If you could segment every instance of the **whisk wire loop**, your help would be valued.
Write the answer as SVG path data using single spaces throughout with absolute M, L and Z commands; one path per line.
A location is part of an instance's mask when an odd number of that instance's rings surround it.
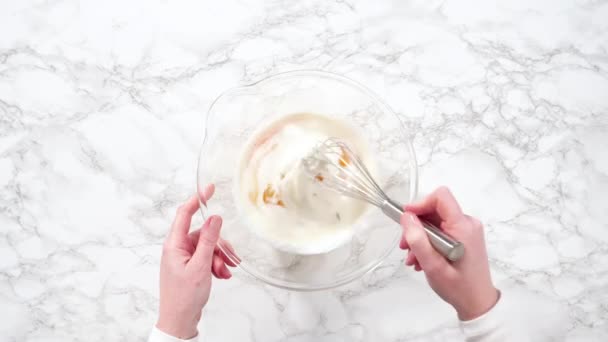
M 357 154 L 346 144 L 333 138 L 329 138 L 322 143 L 317 148 L 307 159 L 313 159 L 314 161 L 307 164 L 318 167 L 309 169 L 309 173 L 319 173 L 323 174 L 326 171 L 323 181 L 324 185 L 342 194 L 364 200 L 375 205 L 381 205 L 386 201 L 387 197 L 375 181 L 370 172 Z

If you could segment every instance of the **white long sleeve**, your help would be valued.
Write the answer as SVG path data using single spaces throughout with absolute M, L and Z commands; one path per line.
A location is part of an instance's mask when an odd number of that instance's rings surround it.
M 148 342 L 197 342 L 198 340 L 198 336 L 195 337 L 191 339 L 185 340 L 180 339 L 167 334 L 159 330 L 158 328 L 154 327 L 149 337 Z
M 567 316 L 551 301 L 520 289 L 513 288 L 502 292 L 498 302 L 492 309 L 485 314 L 473 320 L 460 322 L 460 326 L 467 342 L 504 342 L 508 341 L 527 342 L 536 342 L 553 341 L 564 336 L 568 321 Z
M 504 300 L 501 296 L 496 304 L 485 314 L 475 319 L 468 321 L 460 321 L 460 326 L 467 342 L 500 342 L 513 341 L 511 331 L 505 319 L 506 315 L 503 302 Z

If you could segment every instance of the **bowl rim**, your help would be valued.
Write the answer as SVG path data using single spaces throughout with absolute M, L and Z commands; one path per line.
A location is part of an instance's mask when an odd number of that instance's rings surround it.
M 415 153 L 411 139 L 407 132 L 405 125 L 401 117 L 384 101 L 370 89 L 361 83 L 345 76 L 328 71 L 313 69 L 298 69 L 270 75 L 253 82 L 227 89 L 214 99 L 207 110 L 204 134 L 199 150 L 197 169 L 197 195 L 200 206 L 199 211 L 205 221 L 207 217 L 203 209 L 205 204 L 199 196 L 202 192 L 201 185 L 198 179 L 200 168 L 203 148 L 209 135 L 208 131 L 209 127 L 208 123 L 214 107 L 219 100 L 229 94 L 241 90 L 257 86 L 275 80 L 302 76 L 327 78 L 344 83 L 359 90 L 373 100 L 384 111 L 393 115 L 400 122 L 403 141 L 407 146 L 410 159 L 409 171 L 410 175 L 410 191 L 408 202 L 412 202 L 416 198 L 418 191 L 418 167 Z M 389 248 L 376 259 L 366 264 L 358 271 L 331 282 L 315 284 L 303 284 L 269 277 L 253 268 L 243 267 L 222 244 L 218 244 L 218 248 L 246 274 L 265 283 L 279 288 L 304 292 L 331 289 L 344 285 L 360 278 L 374 270 L 383 263 L 394 249 L 399 237 L 392 242 L 393 248 Z

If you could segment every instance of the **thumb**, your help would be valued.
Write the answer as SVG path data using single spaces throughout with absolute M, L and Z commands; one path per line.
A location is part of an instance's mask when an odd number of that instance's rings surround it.
M 222 217 L 214 215 L 208 218 L 200 231 L 199 239 L 194 253 L 191 259 L 191 262 L 195 263 L 195 267 L 200 268 L 206 268 L 211 266 L 215 247 L 219 239 L 221 226 L 222 226 Z
M 449 265 L 446 259 L 434 249 L 429 240 L 421 222 L 416 215 L 406 212 L 401 217 L 401 224 L 404 230 L 404 234 L 411 251 L 413 252 L 420 265 L 420 266 L 425 273 L 431 275 L 438 272 L 443 272 Z

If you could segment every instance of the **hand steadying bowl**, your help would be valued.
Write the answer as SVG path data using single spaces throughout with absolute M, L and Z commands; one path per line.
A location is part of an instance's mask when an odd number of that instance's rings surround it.
M 334 287 L 356 279 L 380 264 L 397 244 L 401 232 L 381 212 L 374 210 L 367 211 L 351 227 L 352 235 L 344 244 L 326 253 L 312 254 L 299 254 L 283 249 L 256 234 L 246 214 L 238 205 L 240 196 L 237 184 L 240 157 L 245 144 L 258 128 L 282 117 L 296 113 L 313 113 L 348 122 L 357 129 L 368 144 L 370 152 L 378 167 L 377 176 L 379 182 L 389 196 L 406 203 L 416 196 L 416 165 L 413 151 L 401 121 L 392 111 L 364 87 L 344 77 L 325 72 L 311 71 L 298 71 L 276 75 L 248 86 L 230 90 L 221 95 L 212 105 L 208 114 L 205 136 L 200 154 L 197 181 L 200 192 L 208 182 L 216 184 L 216 199 L 206 208 L 201 206 L 203 215 L 207 216 L 207 211 L 222 215 L 224 219 L 222 238 L 231 242 L 241 261 L 238 267 L 257 278 L 272 285 L 295 290 L 316 290 Z

